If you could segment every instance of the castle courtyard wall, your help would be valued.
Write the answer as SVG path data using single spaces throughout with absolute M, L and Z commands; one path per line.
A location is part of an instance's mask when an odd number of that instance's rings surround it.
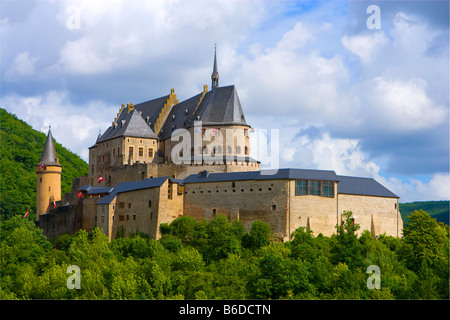
M 287 231 L 288 197 L 288 180 L 251 180 L 249 181 L 231 181 L 199 183 L 193 183 L 185 184 L 184 189 L 184 215 L 191 216 L 200 221 L 204 218 L 208 220 L 212 219 L 216 214 L 224 214 L 231 220 L 239 220 L 243 225 L 246 231 L 250 231 L 251 225 L 255 220 L 261 220 L 267 223 L 271 227 L 274 238 L 279 238 L 284 239 L 288 236 Z
M 335 226 L 337 222 L 337 183 L 334 181 L 334 193 L 333 197 L 328 197 L 313 195 L 295 195 L 295 180 L 289 180 L 289 197 L 290 219 L 288 234 L 290 235 L 296 229 L 302 226 L 307 227 L 311 230 L 316 237 L 320 232 L 327 237 L 337 232 Z
M 152 238 L 159 239 L 161 235 L 159 229 L 160 224 L 172 221 L 183 214 L 183 194 L 178 194 L 178 183 L 171 184 L 168 180 L 160 187 L 150 188 L 119 193 L 109 205 L 105 204 L 97 205 L 97 222 L 99 227 L 103 228 L 104 232 L 110 240 L 115 238 L 118 231 L 124 230 L 126 237 L 131 233 L 140 232 L 146 233 Z M 172 188 L 172 197 L 170 200 L 168 195 L 169 183 Z
M 338 199 L 338 204 L 339 222 L 343 211 L 352 211 L 355 222 L 361 226 L 358 232 L 359 236 L 365 229 L 371 231 L 374 236 L 385 233 L 389 236 L 400 237 L 403 226 L 403 222 L 399 211 L 398 198 L 378 197 L 361 195 L 339 194 Z

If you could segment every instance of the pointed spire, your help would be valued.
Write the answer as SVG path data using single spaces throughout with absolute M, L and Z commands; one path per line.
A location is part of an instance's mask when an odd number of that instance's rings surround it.
M 47 166 L 48 165 L 60 166 L 59 162 L 58 161 L 56 152 L 51 131 L 51 126 L 49 126 L 49 129 L 43 150 L 42 155 L 39 161 L 39 165 L 43 164 Z
M 216 51 L 216 46 L 215 44 L 214 62 L 213 68 L 213 72 L 211 76 L 212 82 L 212 89 L 214 89 L 218 87 L 219 85 L 219 74 L 217 68 Z

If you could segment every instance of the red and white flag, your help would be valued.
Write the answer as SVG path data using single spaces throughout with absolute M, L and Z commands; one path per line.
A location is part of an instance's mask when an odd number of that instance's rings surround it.
M 81 198 L 83 194 L 82 193 L 80 190 L 77 195 L 79 199 L 80 198 Z
M 56 201 L 54 199 L 53 204 L 54 208 L 56 208 Z
M 102 176 L 100 176 L 99 175 L 98 180 L 99 183 L 103 181 L 104 180 Z
M 41 169 L 43 169 L 45 167 L 43 163 L 41 163 L 40 168 Z
M 24 218 L 25 218 L 29 215 L 29 211 L 28 209 L 23 217 Z

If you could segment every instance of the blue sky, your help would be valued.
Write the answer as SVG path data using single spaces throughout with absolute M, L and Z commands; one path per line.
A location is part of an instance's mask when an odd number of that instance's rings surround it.
M 99 131 L 104 132 L 116 115 L 122 103 L 138 103 L 165 95 L 173 88 L 180 101 L 199 93 L 205 84 L 210 85 L 214 46 L 216 42 L 221 86 L 235 83 L 248 123 L 258 129 L 279 129 L 279 167 L 331 169 L 342 175 L 373 177 L 401 197 L 401 202 L 449 199 L 449 1 L 205 1 L 201 0 L 181 1 L 14 1 L 2 0 L 0 17 L 1 63 L 1 85 L 0 106 L 45 133 L 50 123 L 56 140 L 87 160 L 89 146 L 94 143 Z M 367 8 L 374 3 L 380 8 L 380 29 L 369 29 Z

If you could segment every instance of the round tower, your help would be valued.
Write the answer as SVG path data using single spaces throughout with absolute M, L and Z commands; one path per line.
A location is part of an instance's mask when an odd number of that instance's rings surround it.
M 47 213 L 53 208 L 56 207 L 56 202 L 61 200 L 61 176 L 62 168 L 58 160 L 50 128 L 50 126 L 44 147 L 43 152 L 36 169 L 37 177 L 36 220 L 39 221 L 40 215 Z

